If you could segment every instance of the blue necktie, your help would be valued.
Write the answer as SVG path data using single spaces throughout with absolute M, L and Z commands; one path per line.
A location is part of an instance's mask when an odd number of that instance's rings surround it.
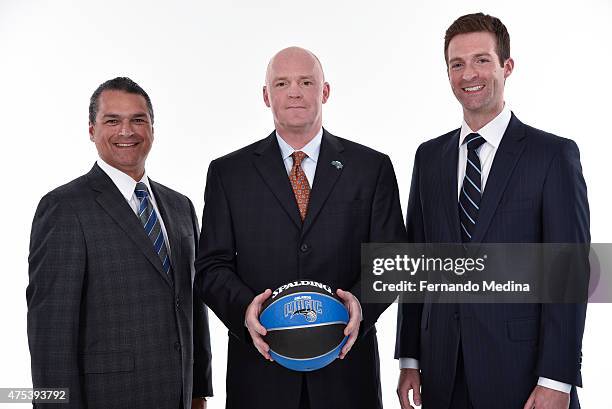
M 477 150 L 485 141 L 483 137 L 476 133 L 471 133 L 465 137 L 464 144 L 466 142 L 468 151 L 465 175 L 459 197 L 459 212 L 461 227 L 461 232 L 462 242 L 471 242 L 478 218 L 482 193 L 481 180 L 481 165 Z
M 135 195 L 140 201 L 140 205 L 138 209 L 138 216 L 144 227 L 146 233 L 153 244 L 154 250 L 159 257 L 162 263 L 162 269 L 167 275 L 170 270 L 170 260 L 164 239 L 163 230 L 162 232 L 160 221 L 151 201 L 149 191 L 146 185 L 142 182 L 138 182 L 135 189 Z

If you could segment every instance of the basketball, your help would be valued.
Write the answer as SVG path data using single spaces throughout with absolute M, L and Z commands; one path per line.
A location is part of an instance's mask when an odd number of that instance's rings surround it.
M 349 314 L 342 301 L 328 285 L 309 280 L 299 280 L 285 284 L 273 291 L 271 297 L 266 300 L 262 306 L 262 311 L 259 318 L 261 323 L 267 330 L 267 334 L 264 339 L 270 347 L 270 356 L 279 364 L 289 369 L 297 371 L 312 371 L 324 367 L 337 358 L 347 339 L 343 332 L 349 320 Z

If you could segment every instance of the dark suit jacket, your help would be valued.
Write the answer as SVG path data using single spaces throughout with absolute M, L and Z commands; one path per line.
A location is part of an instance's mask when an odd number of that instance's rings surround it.
M 274 133 L 267 138 L 212 162 L 208 172 L 200 249 L 197 261 L 195 286 L 208 305 L 229 329 L 227 384 L 227 408 L 252 408 L 289 409 L 298 407 L 302 378 L 302 374 L 265 360 L 256 350 L 244 325 L 245 311 L 255 295 L 301 277 L 328 283 L 333 288 L 347 289 L 360 298 L 360 247 L 363 242 L 403 242 L 405 238 L 396 180 L 391 162 L 387 156 L 324 131 L 306 218 L 302 225 L 295 199 Z M 387 305 L 362 303 L 363 313 L 360 338 L 344 360 L 337 360 L 325 368 L 305 374 L 312 408 L 361 408 L 376 409 L 382 406 L 380 389 L 378 352 L 374 324 Z M 331 161 L 339 161 L 344 166 L 340 169 L 332 166 Z
M 399 308 L 396 357 L 412 357 L 420 360 L 424 409 L 447 409 L 451 397 L 460 339 L 470 397 L 475 408 L 515 409 L 522 408 L 540 376 L 581 387 L 581 348 L 586 309 L 586 305 L 564 304 L 427 304 L 423 306 L 406 304 Z M 585 183 L 582 175 L 578 148 L 574 142 L 524 125 L 513 114 L 497 152 L 483 192 L 478 221 L 473 236 L 473 242 L 494 243 L 590 243 L 589 212 Z M 458 129 L 421 145 L 416 154 L 407 215 L 408 240 L 418 243 L 461 243 L 457 194 Z M 573 387 L 570 408 L 580 407 Z
M 123 408 L 127 409 L 178 408 L 183 396 L 184 408 L 189 408 L 192 394 L 212 396 L 207 308 L 200 302 L 192 303 L 193 264 L 198 236 L 197 218 L 189 198 L 151 181 L 151 186 L 169 237 L 173 277 L 166 276 L 141 223 L 112 180 L 95 164 L 89 173 L 47 194 L 40 202 L 32 226 L 29 261 L 28 312 L 28 332 L 34 388 L 70 387 L 70 404 L 44 404 L 44 408 Z

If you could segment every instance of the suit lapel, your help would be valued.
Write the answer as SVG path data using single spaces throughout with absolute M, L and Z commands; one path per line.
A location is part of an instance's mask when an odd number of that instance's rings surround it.
M 276 140 L 276 133 L 272 132 L 269 137 L 260 142 L 254 153 L 254 165 L 262 177 L 263 181 L 269 188 L 298 229 L 302 229 L 302 223 L 297 205 L 287 172 L 282 160 L 280 149 Z
M 504 191 L 516 165 L 525 147 L 524 139 L 525 135 L 524 130 L 524 125 L 512 114 L 510 122 L 505 132 L 493 162 L 485 187 L 481 201 L 478 217 L 478 221 L 475 228 L 472 241 L 476 243 L 481 242 L 485 235 L 501 199 Z
M 341 174 L 346 163 L 342 154 L 341 154 L 344 149 L 338 138 L 330 134 L 324 128 L 319 156 L 317 162 L 313 185 L 311 191 L 307 212 L 302 231 L 302 237 L 306 234 L 316 219 Z M 336 161 L 342 164 L 335 166 L 331 164 Z
M 461 234 L 460 229 L 458 208 L 457 185 L 458 175 L 457 177 L 458 158 L 460 130 L 458 130 L 443 147 L 442 155 L 440 165 L 440 178 L 442 189 L 442 202 L 444 206 L 449 228 L 450 237 L 448 242 L 461 242 Z
M 175 216 L 179 214 L 179 210 L 174 206 L 174 202 L 171 197 L 169 197 L 161 186 L 155 182 L 149 179 L 154 196 L 162 218 L 167 235 L 167 239 L 170 247 L 170 256 L 172 271 L 177 275 L 179 266 L 181 244 L 180 241 L 177 230 L 180 225 Z M 176 279 L 174 281 L 176 284 Z
M 161 261 L 155 252 L 150 240 L 147 236 L 141 223 L 117 188 L 109 177 L 95 164 L 91 171 L 86 175 L 93 190 L 100 192 L 96 200 L 100 205 L 118 225 L 134 243 L 162 276 L 167 283 L 171 285 L 168 276 L 163 272 Z

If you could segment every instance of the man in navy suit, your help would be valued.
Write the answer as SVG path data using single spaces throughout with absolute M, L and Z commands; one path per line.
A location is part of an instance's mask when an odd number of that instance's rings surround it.
M 586 243 L 590 242 L 588 201 L 577 147 L 574 142 L 525 125 L 510 110 L 504 101 L 504 85 L 513 70 L 508 31 L 498 18 L 478 13 L 460 17 L 447 30 L 445 38 L 445 55 L 451 89 L 462 106 L 464 120 L 461 128 L 424 143 L 417 149 L 407 212 L 408 241 L 418 243 Z M 427 409 L 468 408 L 485 409 L 580 408 L 575 386 L 581 386 L 581 348 L 586 310 L 585 304 L 426 304 L 400 304 L 396 349 L 401 368 L 397 392 L 403 409 L 409 408 L 408 392 L 412 390 L 414 403 Z

